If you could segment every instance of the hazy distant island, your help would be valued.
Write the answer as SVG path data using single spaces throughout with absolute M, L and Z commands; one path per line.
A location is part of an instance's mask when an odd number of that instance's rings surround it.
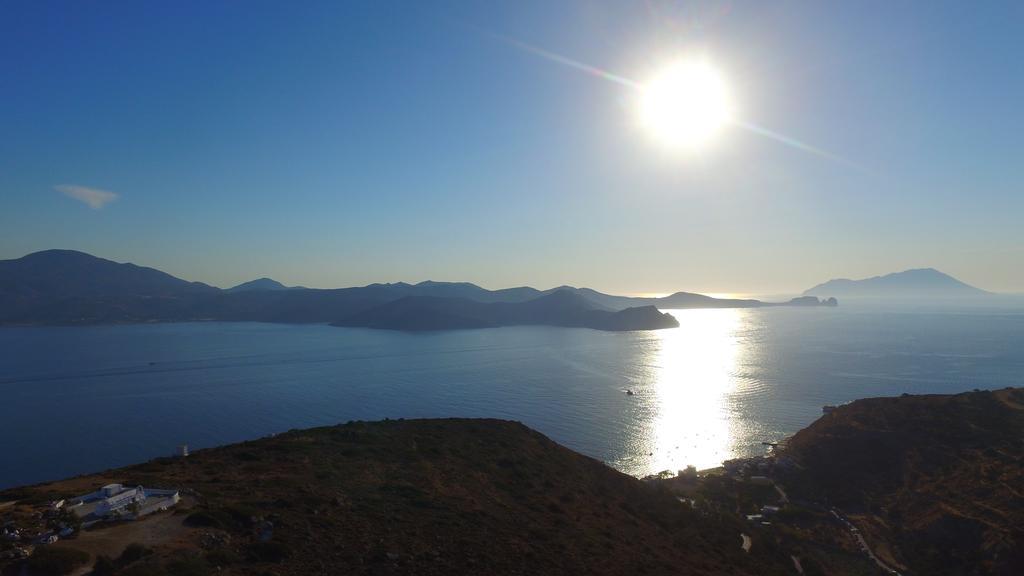
M 959 299 L 974 299 L 994 295 L 991 293 L 969 285 L 935 269 L 926 268 L 908 270 L 859 280 L 843 279 L 833 279 L 806 290 L 803 294 L 807 296 L 834 296 L 846 299 L 851 298 L 878 299 L 884 298 L 899 299 L 915 299 L 919 300 L 932 299 L 954 300 Z
M 727 461 L 720 469 L 669 471 L 640 481 L 559 445 L 522 424 L 498 420 L 443 419 L 360 422 L 303 430 L 54 482 L 0 491 L 0 573 L 20 574 L 23 568 L 51 574 L 83 573 L 94 564 L 98 575 L 246 574 L 635 574 L 750 575 L 899 573 L 932 576 L 1021 574 L 1024 569 L 1024 501 L 1019 494 L 1024 478 L 1024 389 L 1005 389 L 991 392 L 867 399 L 836 408 L 765 456 Z M 95 518 L 95 504 L 79 504 L 78 496 L 101 490 L 181 495 L 166 512 L 155 511 L 131 522 L 116 514 L 85 530 L 81 521 Z
M 779 304 L 746 299 L 719 299 L 682 291 L 662 298 L 638 298 L 604 294 L 591 289 L 566 286 L 543 290 L 528 287 L 488 290 L 466 282 L 437 282 L 374 284 L 361 287 L 330 289 L 291 288 L 269 278 L 261 278 L 225 290 L 199 282 L 189 282 L 160 271 L 127 263 L 118 263 L 73 250 L 47 250 L 0 262 L 0 324 L 85 324 L 219 320 L 294 323 L 330 323 L 335 325 L 408 330 L 433 330 L 524 325 L 544 325 L 612 330 L 645 330 L 679 326 L 675 318 L 658 310 L 690 308 L 746 308 L 772 306 L 836 306 L 836 299 L 802 296 Z

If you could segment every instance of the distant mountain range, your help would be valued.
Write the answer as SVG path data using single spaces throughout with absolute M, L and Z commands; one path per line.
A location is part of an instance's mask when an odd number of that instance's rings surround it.
M 210 320 L 300 323 L 332 323 L 337 325 L 412 330 L 426 330 L 530 324 L 587 327 L 604 330 L 656 329 L 676 325 L 673 318 L 657 309 L 755 307 L 784 305 L 803 306 L 836 305 L 836 301 L 803 296 L 784 303 L 710 298 L 704 295 L 681 292 L 662 298 L 636 298 L 608 295 L 590 289 L 564 286 L 547 290 L 521 287 L 490 291 L 470 283 L 435 282 L 376 284 L 360 287 L 333 289 L 290 288 L 266 277 L 224 290 L 198 282 L 189 282 L 151 268 L 118 263 L 73 250 L 50 250 L 0 262 L 0 324 L 82 324 Z
M 992 295 L 989 292 L 973 287 L 935 269 L 927 268 L 909 270 L 860 280 L 834 279 L 818 285 L 804 292 L 805 296 L 832 296 L 844 298 L 890 298 L 929 299 L 950 299 L 973 298 Z
M 343 326 L 405 330 L 423 330 L 477 328 L 517 325 L 551 325 L 569 327 L 583 327 L 619 331 L 679 327 L 678 321 L 668 313 L 663 313 L 653 306 L 632 307 L 614 311 L 597 308 L 592 301 L 568 289 L 560 289 L 530 300 L 519 302 L 483 302 L 462 298 L 451 298 L 428 296 L 409 296 L 356 314 L 334 325 Z

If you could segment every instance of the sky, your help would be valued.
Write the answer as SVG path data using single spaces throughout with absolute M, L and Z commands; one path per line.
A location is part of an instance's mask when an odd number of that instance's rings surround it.
M 425 279 L 471 281 L 489 288 L 570 284 L 626 294 L 675 292 L 791 294 L 833 277 L 858 278 L 918 267 L 934 267 L 984 289 L 1024 293 L 1024 4 L 1017 2 L 808 2 L 520 1 L 511 2 L 4 2 L 0 13 L 0 259 L 51 248 L 71 248 L 224 287 L 262 276 L 315 288 Z M 714 64 L 728 86 L 738 119 L 776 137 L 731 124 L 700 151 L 667 149 L 637 123 L 637 89 L 659 67 L 696 53 Z

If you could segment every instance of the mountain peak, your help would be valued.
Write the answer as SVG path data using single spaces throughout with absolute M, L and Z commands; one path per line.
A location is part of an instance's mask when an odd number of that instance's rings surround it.
M 451 282 L 441 281 L 425 280 L 414 285 L 417 287 L 425 288 L 434 287 L 458 287 L 476 289 L 480 289 L 480 287 L 470 282 Z
M 227 290 L 229 292 L 238 292 L 264 290 L 286 290 L 290 288 L 275 280 L 265 277 L 242 283 Z
M 0 261 L 0 284 L 5 286 L 6 294 L 15 298 L 19 301 L 54 302 L 67 298 L 104 298 L 174 296 L 189 293 L 216 292 L 217 289 L 198 282 L 189 282 L 158 270 L 129 263 L 120 263 L 73 250 L 55 249 L 32 253 L 17 259 Z
M 81 261 L 109 261 L 78 250 L 64 249 L 49 249 L 30 253 L 16 260 L 29 262 L 33 261 L 38 262 Z

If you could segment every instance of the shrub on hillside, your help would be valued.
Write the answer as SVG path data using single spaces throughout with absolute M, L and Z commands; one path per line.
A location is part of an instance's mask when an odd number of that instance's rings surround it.
M 266 542 L 259 542 L 252 544 L 249 548 L 249 552 L 253 560 L 260 562 L 268 562 L 279 563 L 286 559 L 290 556 L 290 551 L 287 545 L 278 541 L 270 541 Z
M 211 567 L 202 557 L 194 557 L 192 558 L 185 558 L 173 560 L 165 564 L 165 569 L 169 576 L 205 576 L 211 573 Z
M 216 528 L 224 529 L 226 524 L 224 514 L 219 514 L 206 510 L 200 510 L 190 513 L 185 520 L 185 523 L 190 526 Z
M 127 546 L 118 559 L 117 563 L 121 566 L 126 566 L 154 553 L 151 549 L 139 543 L 132 543 Z
M 115 561 L 108 556 L 103 555 L 99 555 L 94 563 L 91 576 L 113 576 L 117 569 L 117 565 Z

